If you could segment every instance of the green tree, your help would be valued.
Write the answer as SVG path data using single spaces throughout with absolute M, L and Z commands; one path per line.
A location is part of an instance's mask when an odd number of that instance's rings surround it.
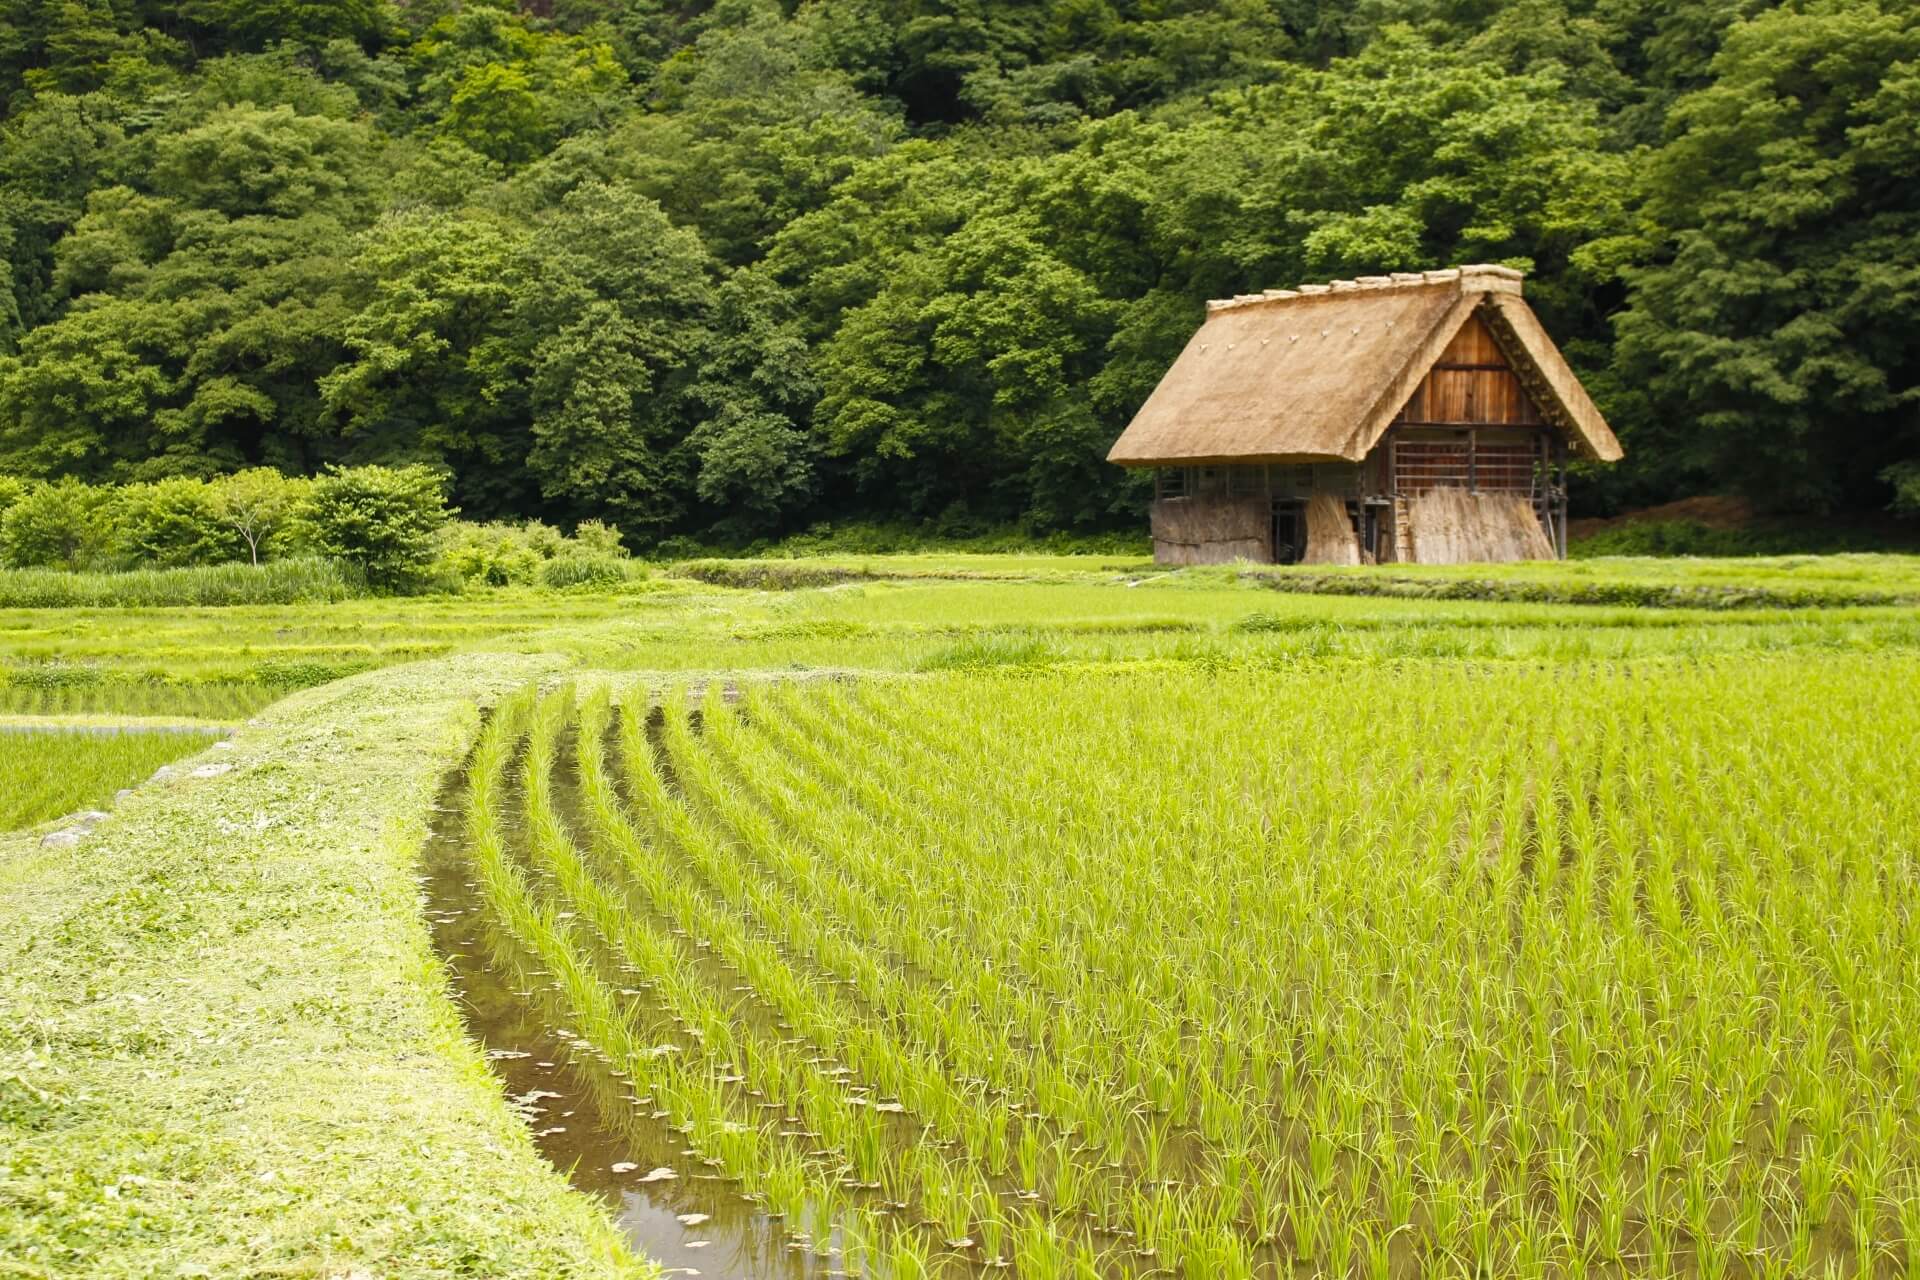
M 264 553 L 270 553 L 286 541 L 307 494 L 308 482 L 288 477 L 271 468 L 250 468 L 220 478 L 213 486 L 214 505 L 219 519 L 244 543 L 250 563 L 258 566 Z
M 622 178 L 659 203 L 677 223 L 697 227 L 716 256 L 732 266 L 756 261 L 777 229 L 825 203 L 831 190 L 861 162 L 886 154 L 904 132 L 894 115 L 858 92 L 844 72 L 821 65 L 803 30 L 763 13 L 741 27 L 712 29 L 664 71 L 658 85 L 673 110 L 632 114 L 612 131 L 604 146 L 609 177 Z
M 769 276 L 750 268 L 729 276 L 716 293 L 713 333 L 702 353 L 698 375 L 687 397 L 697 420 L 685 443 L 697 461 L 694 486 L 697 497 L 718 512 L 722 534 L 744 536 L 766 531 L 807 505 L 817 489 L 817 444 L 803 425 L 817 393 L 808 347 L 787 296 Z
M 442 474 L 426 466 L 399 467 L 364 466 L 349 468 L 332 468 L 313 482 L 301 514 L 316 549 L 359 568 L 375 590 L 401 592 L 418 589 L 424 583 L 435 556 L 436 536 L 449 517 Z
M 1646 262 L 1630 272 L 1631 302 L 1618 322 L 1620 376 L 1646 388 L 1646 413 L 1629 438 L 1718 483 L 1731 483 L 1771 506 L 1813 510 L 1885 501 L 1880 472 L 1920 453 L 1920 369 L 1910 336 L 1920 324 L 1920 193 L 1911 176 L 1920 169 L 1920 12 L 1863 0 L 1818 0 L 1772 11 L 1733 27 L 1713 64 L 1714 82 L 1674 106 L 1672 141 L 1652 156 L 1645 170 Z
M 681 447 L 690 422 L 687 388 L 709 336 L 713 301 L 712 261 L 694 232 L 672 226 L 659 206 L 629 186 L 597 183 L 577 188 L 541 220 L 525 247 L 515 274 L 512 325 L 515 358 L 500 369 L 504 386 L 526 385 L 532 422 L 527 468 L 547 499 L 614 517 L 624 528 L 652 533 L 672 525 L 686 511 L 691 468 Z
M 113 552 L 117 532 L 118 496 L 113 489 L 91 486 L 70 478 L 58 482 L 33 486 L 11 503 L 0 518 L 0 558 L 11 567 L 54 567 L 70 569 L 105 568 Z
M 592 38 L 532 28 L 520 15 L 498 7 L 472 4 L 441 17 L 414 45 L 410 57 L 420 76 L 422 107 L 439 132 L 500 163 L 516 166 L 546 152 L 563 138 L 603 127 L 613 115 L 626 77 L 609 44 Z
M 525 231 L 491 218 L 423 210 L 390 215 L 361 235 L 352 254 L 344 287 L 353 311 L 341 329 L 350 356 L 318 380 L 325 406 L 340 421 L 344 451 L 350 459 L 432 461 L 454 472 L 456 498 L 463 507 L 487 515 L 502 514 L 535 497 L 525 469 L 527 447 L 525 391 L 502 366 L 510 359 L 516 274 L 524 260 Z

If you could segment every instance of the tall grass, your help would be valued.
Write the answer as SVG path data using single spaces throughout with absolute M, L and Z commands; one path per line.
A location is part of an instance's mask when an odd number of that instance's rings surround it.
M 365 594 L 365 587 L 350 570 L 333 560 L 307 558 L 276 561 L 257 566 L 246 564 L 97 573 L 78 573 L 52 569 L 0 569 L 0 608 L 35 608 L 207 606 L 300 604 L 334 602 Z

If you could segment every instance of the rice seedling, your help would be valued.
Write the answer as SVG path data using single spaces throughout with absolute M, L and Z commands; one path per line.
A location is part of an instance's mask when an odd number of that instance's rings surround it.
M 110 728 L 17 729 L 0 726 L 0 832 L 18 829 L 83 809 L 96 808 L 110 803 L 116 791 L 143 781 L 159 767 L 203 749 L 222 735 L 201 731 L 122 731 Z
M 1328 1274 L 1760 1274 L 1773 1267 L 1889 1277 L 1910 1269 L 1920 1154 L 1902 1075 L 1920 996 L 1911 979 L 1920 800 L 1902 769 L 1920 740 L 1920 709 L 1886 706 L 1875 690 L 1919 674 L 1910 658 L 1872 657 L 1666 669 L 1597 666 L 1530 682 L 1471 667 L 1384 674 L 1359 687 L 1276 673 L 1255 680 L 1233 716 L 1213 713 L 1220 686 L 1202 674 L 1020 673 L 991 718 L 979 712 L 977 674 L 723 691 L 562 690 L 499 712 L 472 766 L 474 868 L 502 925 L 540 955 L 585 1036 L 719 1163 L 817 1245 L 838 1233 L 877 1270 L 930 1275 L 1004 1258 L 1022 1274 L 1252 1274 L 1275 1253 Z

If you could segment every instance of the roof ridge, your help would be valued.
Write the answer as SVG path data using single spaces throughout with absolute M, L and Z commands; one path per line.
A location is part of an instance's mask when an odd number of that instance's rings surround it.
M 1367 291 L 1383 291 L 1457 283 L 1463 293 L 1478 286 L 1489 292 L 1518 292 L 1525 273 L 1513 268 L 1495 264 L 1469 264 L 1451 268 L 1339 279 L 1323 283 L 1304 283 L 1293 289 L 1269 289 L 1257 294 L 1245 294 L 1207 301 L 1208 315 L 1219 311 L 1304 297 Z

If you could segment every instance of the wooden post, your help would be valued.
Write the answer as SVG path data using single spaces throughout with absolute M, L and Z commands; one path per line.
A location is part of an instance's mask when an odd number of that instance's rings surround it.
M 1550 498 L 1558 508 L 1555 532 L 1556 557 L 1563 560 L 1567 557 L 1568 539 L 1567 448 L 1564 440 L 1556 438 L 1555 445 L 1557 480 L 1554 490 L 1557 500 Z

